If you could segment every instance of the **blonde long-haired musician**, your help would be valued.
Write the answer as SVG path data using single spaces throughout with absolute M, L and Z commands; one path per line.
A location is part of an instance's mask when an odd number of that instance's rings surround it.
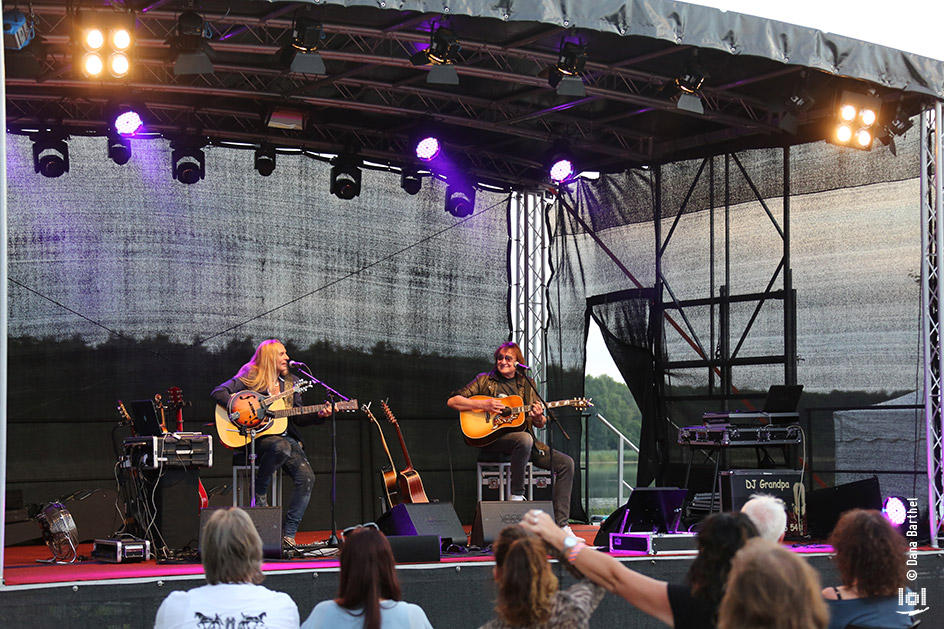
M 285 432 L 278 435 L 267 434 L 258 438 L 255 443 L 257 458 L 257 471 L 255 487 L 257 506 L 266 506 L 266 496 L 272 476 L 277 469 L 281 468 L 293 479 L 293 490 L 289 505 L 284 515 L 283 542 L 295 546 L 295 536 L 309 502 L 314 481 L 314 475 L 305 452 L 298 426 L 317 422 L 313 417 L 307 420 L 297 417 L 290 417 Z M 276 339 L 267 339 L 258 345 L 250 361 L 245 364 L 234 377 L 215 388 L 211 394 L 215 402 L 226 408 L 232 395 L 242 391 L 251 390 L 267 396 L 275 395 L 290 390 L 296 384 L 289 370 L 289 356 L 283 343 Z M 290 406 L 295 407 L 302 406 L 301 394 L 295 391 Z M 331 413 L 327 409 L 317 414 L 321 419 Z

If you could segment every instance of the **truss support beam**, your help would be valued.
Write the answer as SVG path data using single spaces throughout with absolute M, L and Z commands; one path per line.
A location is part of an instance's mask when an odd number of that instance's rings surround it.
M 511 300 L 513 339 L 520 347 L 531 370 L 530 375 L 538 386 L 542 396 L 546 395 L 546 353 L 548 254 L 548 235 L 544 218 L 548 202 L 540 192 L 517 192 L 512 196 L 510 214 Z
M 926 420 L 928 492 L 928 504 L 931 546 L 940 548 L 942 522 L 944 518 L 944 436 L 944 403 L 942 399 L 941 377 L 944 372 L 944 353 L 941 340 L 944 288 L 941 281 L 944 276 L 944 260 L 940 257 L 944 247 L 944 230 L 941 226 L 942 206 L 942 167 L 944 163 L 941 134 L 942 128 L 942 104 L 938 101 L 933 108 L 923 112 L 921 129 L 921 170 L 920 181 L 923 259 L 921 268 L 924 356 L 924 397 Z

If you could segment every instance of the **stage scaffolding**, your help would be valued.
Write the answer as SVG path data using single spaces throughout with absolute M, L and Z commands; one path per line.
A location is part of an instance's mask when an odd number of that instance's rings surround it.
M 942 208 L 942 152 L 941 129 L 942 103 L 938 102 L 923 114 L 921 128 L 921 172 L 920 177 L 923 261 L 921 270 L 924 354 L 924 388 L 927 438 L 927 457 L 929 504 L 929 518 L 931 545 L 936 548 L 940 547 L 941 527 L 944 516 L 944 448 L 942 444 L 944 413 L 941 378 L 944 371 L 944 354 L 941 343 L 942 315 L 944 264 L 939 254 L 944 248 L 944 231 L 940 224 Z

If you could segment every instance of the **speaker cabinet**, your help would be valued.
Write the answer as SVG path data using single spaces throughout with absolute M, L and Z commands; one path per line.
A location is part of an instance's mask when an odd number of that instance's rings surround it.
M 263 557 L 270 559 L 282 559 L 282 516 L 281 507 L 242 507 L 243 511 L 247 512 L 262 540 L 263 550 Z M 200 549 L 202 553 L 202 533 L 207 522 L 215 511 L 232 507 L 220 507 L 218 508 L 205 508 L 200 511 Z
M 882 498 L 878 479 L 874 477 L 867 479 L 833 487 L 811 491 L 807 496 L 807 512 L 809 532 L 813 539 L 820 540 L 828 538 L 840 517 L 845 512 L 856 508 L 881 510 L 882 506 Z
M 549 501 L 482 501 L 477 504 L 471 534 L 471 545 L 482 547 L 492 544 L 502 529 L 519 523 L 526 512 L 532 509 L 542 510 L 550 514 L 554 513 L 553 504 Z
M 436 503 L 405 503 L 397 505 L 383 514 L 377 521 L 380 530 L 386 535 L 412 536 L 421 535 L 432 535 L 442 537 L 442 541 L 463 546 L 467 545 L 467 538 L 464 530 L 452 504 L 448 502 Z
M 386 537 L 391 546 L 396 563 L 420 563 L 439 562 L 441 558 L 441 544 L 439 535 L 406 535 L 402 536 L 392 535 Z

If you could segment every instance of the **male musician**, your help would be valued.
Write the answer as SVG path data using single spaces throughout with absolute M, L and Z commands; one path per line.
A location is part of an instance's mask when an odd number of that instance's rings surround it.
M 550 448 L 533 437 L 532 426 L 539 428 L 546 424 L 543 406 L 536 399 L 533 384 L 517 365 L 523 364 L 523 354 L 515 342 L 505 342 L 494 351 L 495 368 L 488 372 L 480 374 L 466 386 L 455 391 L 447 401 L 449 407 L 458 411 L 484 411 L 490 413 L 499 413 L 507 406 L 497 399 L 509 396 L 519 396 L 530 409 L 523 430 L 511 432 L 505 432 L 482 450 L 510 456 L 511 500 L 525 500 L 524 491 L 526 465 L 529 460 L 536 466 L 543 469 L 551 469 L 552 463 L 555 477 L 553 499 L 556 523 L 570 531 L 568 526 L 574 470 L 574 460 L 567 454 L 554 450 L 552 457 Z M 489 396 L 489 399 L 471 399 L 473 396 Z
M 288 421 L 286 431 L 279 435 L 263 435 L 256 440 L 257 470 L 255 489 L 257 506 L 266 506 L 266 496 L 272 476 L 280 467 L 293 479 L 294 487 L 288 508 L 284 514 L 283 544 L 295 546 L 295 536 L 310 499 L 314 479 L 314 475 L 304 450 L 302 440 L 297 425 L 315 423 L 315 418 L 305 421 L 297 417 L 291 417 Z M 296 383 L 289 371 L 289 355 L 280 340 L 270 339 L 259 343 L 251 360 L 243 366 L 235 376 L 214 389 L 211 396 L 216 403 L 226 408 L 233 394 L 249 389 L 267 396 L 272 396 L 291 389 Z M 302 406 L 301 394 L 295 391 L 290 407 Z M 318 413 L 319 418 L 330 416 L 330 410 L 326 409 Z

